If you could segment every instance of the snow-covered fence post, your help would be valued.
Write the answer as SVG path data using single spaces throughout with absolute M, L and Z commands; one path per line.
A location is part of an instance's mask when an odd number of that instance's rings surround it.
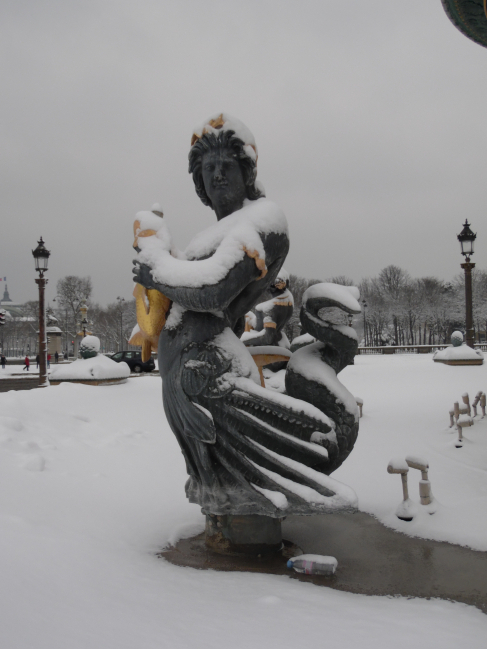
M 482 418 L 484 418 L 486 414 L 485 409 L 486 411 L 486 394 L 483 392 L 480 398 L 480 404 L 482 412 Z
M 453 427 L 455 423 L 454 414 L 454 410 L 450 410 L 449 412 L 450 420 L 450 428 L 452 428 Z
M 471 414 L 471 410 L 468 393 L 464 393 L 462 396 L 462 400 L 465 405 L 466 405 L 468 409 L 468 413 L 469 417 Z
M 359 417 L 360 419 L 363 415 L 363 399 L 359 397 L 356 397 L 356 402 L 359 409 Z
M 396 510 L 396 516 L 400 519 L 406 521 L 410 521 L 414 518 L 411 509 L 412 502 L 409 498 L 407 480 L 407 476 L 409 469 L 407 462 L 401 458 L 394 458 L 389 461 L 387 468 L 388 473 L 393 474 L 400 474 L 402 483 L 403 493 L 403 500 Z
M 421 471 L 421 479 L 419 485 L 420 500 L 422 505 L 428 505 L 432 503 L 431 490 L 431 484 L 428 478 L 429 463 L 423 458 L 411 455 L 406 457 L 406 464 L 410 467 Z

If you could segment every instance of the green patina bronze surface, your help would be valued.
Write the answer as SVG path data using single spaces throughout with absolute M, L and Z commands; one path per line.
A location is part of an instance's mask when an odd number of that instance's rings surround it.
M 451 21 L 466 37 L 487 48 L 487 0 L 442 0 L 443 7 Z

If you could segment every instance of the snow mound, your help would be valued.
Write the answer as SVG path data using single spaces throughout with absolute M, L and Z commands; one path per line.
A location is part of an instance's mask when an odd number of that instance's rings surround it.
M 122 379 L 128 378 L 130 374 L 130 370 L 127 364 L 123 362 L 118 363 L 102 355 L 98 355 L 87 359 L 79 359 L 69 364 L 56 367 L 52 369 L 50 377 L 51 381 L 80 380 Z
M 473 349 L 465 344 L 460 345 L 462 346 L 450 346 L 444 349 L 436 351 L 433 357 L 433 361 L 443 361 L 478 360 L 484 358 L 481 351 Z

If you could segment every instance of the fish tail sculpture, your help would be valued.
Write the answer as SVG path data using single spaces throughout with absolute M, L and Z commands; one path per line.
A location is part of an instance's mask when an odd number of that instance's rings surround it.
M 150 359 L 152 351 L 157 351 L 158 342 L 159 336 L 164 326 L 166 319 L 166 315 L 171 305 L 171 300 L 157 290 L 153 289 L 148 289 L 136 283 L 133 293 L 136 303 L 136 312 L 138 328 L 133 332 L 132 336 L 128 342 L 132 345 L 141 346 L 141 351 L 142 361 L 144 362 Z M 139 219 L 134 220 L 134 242 L 133 247 L 138 253 L 139 249 L 138 242 L 139 237 L 148 237 L 156 235 L 156 230 L 151 228 L 141 229 L 141 223 Z M 162 218 L 164 214 L 158 210 L 152 210 L 152 213 Z
M 288 364 L 285 379 L 286 391 L 289 395 L 310 403 L 327 415 L 335 423 L 336 447 L 330 455 L 330 462 L 325 473 L 329 474 L 340 466 L 352 450 L 358 434 L 358 408 L 354 397 L 338 379 L 337 375 L 343 368 L 352 363 L 358 347 L 357 334 L 351 326 L 334 324 L 327 319 L 326 309 L 337 308 L 351 314 L 360 313 L 360 306 L 357 299 L 359 295 L 358 289 L 329 283 L 321 283 L 311 287 L 305 292 L 300 317 L 303 329 L 318 341 L 295 351 Z

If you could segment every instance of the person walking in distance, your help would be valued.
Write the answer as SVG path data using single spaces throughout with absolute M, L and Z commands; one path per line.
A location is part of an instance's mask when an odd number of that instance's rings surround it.
M 24 360 L 25 366 L 24 364 L 23 370 L 27 369 L 28 372 L 29 370 L 30 364 L 30 360 L 27 354 Z
M 1 363 L 2 369 L 5 369 L 6 359 L 5 355 L 3 353 L 1 356 Z
M 39 369 L 40 360 L 40 356 L 38 353 L 36 356 L 36 368 Z

